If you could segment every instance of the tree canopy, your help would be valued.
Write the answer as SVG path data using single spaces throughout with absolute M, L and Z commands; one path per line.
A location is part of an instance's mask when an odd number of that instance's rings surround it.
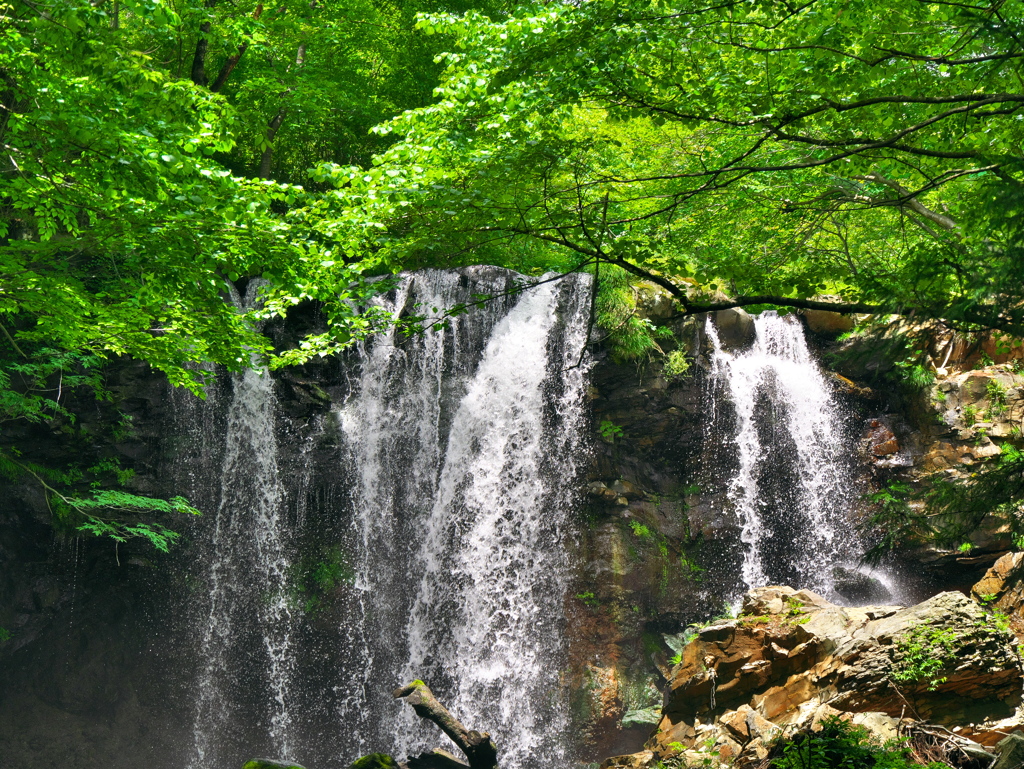
M 338 167 L 323 170 L 355 206 L 368 207 L 400 235 L 393 244 L 398 262 L 414 248 L 458 260 L 527 238 L 561 252 L 568 261 L 605 260 L 672 290 L 686 313 L 733 305 L 806 305 L 815 294 L 838 294 L 841 309 L 866 312 L 915 312 L 967 328 L 1022 329 L 1021 261 L 1020 251 L 1022 9 L 1019 3 L 847 2 L 597 2 L 535 6 L 501 22 L 477 14 L 424 16 L 421 29 L 457 36 L 436 102 L 401 115 L 378 130 L 402 138 L 378 157 L 372 174 Z M 726 291 L 728 300 L 694 296 L 692 286 Z
M 361 306 L 387 283 L 368 281 L 373 257 L 350 246 L 366 237 L 322 220 L 323 191 L 304 187 L 309 167 L 324 161 L 367 163 L 390 140 L 369 134 L 370 126 L 429 99 L 439 71 L 430 42 L 413 28 L 416 4 L 305 2 L 260 3 L 54 0 L 0 2 L 0 375 L 0 420 L 73 420 L 65 392 L 82 385 L 103 396 L 99 366 L 118 355 L 144 361 L 199 395 L 212 363 L 234 371 L 264 360 L 277 365 L 333 352 L 377 328 L 383 319 Z M 256 323 L 313 300 L 327 319 L 327 329 L 277 357 Z M 33 474 L 61 502 L 79 511 L 95 510 L 102 495 L 59 491 L 89 476 L 80 469 L 41 468 L 11 448 L 0 455 L 0 472 Z M 241 307 L 234 283 L 249 278 L 262 279 L 261 299 L 254 307 Z M 158 503 L 122 495 L 112 507 L 131 509 Z M 108 477 L 117 471 L 102 462 L 91 466 Z
M 684 315 L 735 306 L 822 307 L 875 314 L 912 313 L 961 329 L 1024 333 L 1024 167 L 1024 7 L 1019 0 L 869 2 L 865 0 L 595 0 L 567 3 L 239 0 L 3 0 L 0 14 L 0 419 L 40 420 L 60 415 L 62 377 L 99 388 L 96 368 L 115 355 L 141 359 L 197 393 L 210 362 L 234 371 L 259 361 L 282 366 L 335 352 L 388 322 L 368 308 L 367 299 L 388 284 L 371 278 L 421 266 L 497 263 L 534 274 L 614 266 L 670 290 Z M 323 308 L 327 327 L 290 350 L 273 350 L 255 323 L 312 300 Z M 241 308 L 235 284 L 251 277 L 264 281 L 256 307 Z M 8 453 L 8 471 L 27 463 Z

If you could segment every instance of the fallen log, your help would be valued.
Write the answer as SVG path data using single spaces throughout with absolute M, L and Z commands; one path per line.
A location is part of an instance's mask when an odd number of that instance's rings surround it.
M 436 698 L 424 682 L 416 680 L 394 691 L 394 698 L 403 700 L 411 706 L 419 717 L 432 722 L 446 734 L 459 748 L 466 755 L 470 769 L 497 769 L 497 749 L 489 733 L 469 730 L 454 717 Z

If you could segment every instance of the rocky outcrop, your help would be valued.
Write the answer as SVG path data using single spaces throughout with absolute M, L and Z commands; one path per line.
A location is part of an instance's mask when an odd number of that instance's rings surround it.
M 647 752 L 653 761 L 712 746 L 715 758 L 743 763 L 767 756 L 767 743 L 784 731 L 814 726 L 828 715 L 852 719 L 885 739 L 894 736 L 901 718 L 957 727 L 958 735 L 992 746 L 1012 729 L 1024 727 L 1014 716 L 1021 697 L 1022 669 L 1012 633 L 994 623 L 985 610 L 959 593 L 943 593 L 914 606 L 839 607 L 810 592 L 770 586 L 747 594 L 740 618 L 703 627 L 683 650 L 680 662 L 673 670 L 660 721 L 643 754 L 607 760 L 604 767 L 645 766 Z
M 1024 552 L 1012 552 L 1001 557 L 972 588 L 971 595 L 974 600 L 1006 614 L 1019 625 L 1024 622 Z
M 941 430 L 939 438 L 924 457 L 925 468 L 939 470 L 950 468 L 955 472 L 963 472 L 979 461 L 998 455 L 1000 451 L 998 443 L 992 439 L 1019 439 L 1024 421 L 1024 376 L 1004 367 L 992 365 L 983 369 L 958 373 L 938 381 L 933 392 L 934 407 L 945 430 Z

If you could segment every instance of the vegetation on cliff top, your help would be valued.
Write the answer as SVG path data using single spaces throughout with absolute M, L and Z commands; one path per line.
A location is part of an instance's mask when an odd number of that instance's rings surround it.
M 731 306 L 819 307 L 818 294 L 833 294 L 840 310 L 925 315 L 962 329 L 1024 332 L 1024 202 L 1022 170 L 1024 10 L 1021 0 L 848 2 L 594 0 L 575 4 L 277 2 L 11 0 L 0 4 L 0 406 L 3 420 L 62 420 L 64 382 L 97 387 L 91 371 L 113 356 L 146 360 L 174 383 L 200 392 L 205 362 L 236 370 L 259 358 L 279 366 L 333 353 L 388 321 L 365 309 L 368 297 L 385 286 L 368 277 L 424 266 L 496 263 L 534 274 L 611 265 L 668 289 L 685 315 Z M 273 350 L 254 324 L 308 301 L 322 306 L 327 326 L 289 350 Z M 243 311 L 228 300 L 238 280 L 263 278 L 260 306 Z M 6 449 L 6 469 L 25 473 L 25 461 Z

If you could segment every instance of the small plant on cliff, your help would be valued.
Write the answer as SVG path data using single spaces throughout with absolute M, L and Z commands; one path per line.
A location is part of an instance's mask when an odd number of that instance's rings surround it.
M 1006 412 L 1006 404 L 1007 392 L 1005 386 L 999 381 L 995 379 L 990 379 L 986 386 L 986 391 L 989 401 L 989 407 L 987 411 L 987 418 L 990 420 L 1001 418 Z
M 972 426 L 976 423 L 978 410 L 976 406 L 972 404 L 969 404 L 964 406 L 962 411 L 964 423 L 968 426 Z
M 663 374 L 668 377 L 678 377 L 685 376 L 689 370 L 691 365 L 689 360 L 685 352 L 681 350 L 675 350 L 667 354 L 663 367 Z
M 352 585 L 355 581 L 355 574 L 347 555 L 340 546 L 321 546 L 301 557 L 289 570 L 289 596 L 290 603 L 308 614 L 314 614 L 320 609 L 339 585 Z
M 603 419 L 599 424 L 598 431 L 602 438 L 610 442 L 614 443 L 615 439 L 623 434 L 623 428 L 620 426 L 607 419 Z
M 957 653 L 961 647 L 960 636 L 951 630 L 929 626 L 920 626 L 913 629 L 898 640 L 895 645 L 896 655 L 890 671 L 890 677 L 896 684 L 926 682 L 929 691 L 933 691 L 948 679 L 944 676 L 939 676 L 941 672 L 955 661 Z
M 648 526 L 636 520 L 630 520 L 629 525 L 632 532 L 637 538 L 644 540 L 652 537 L 652 532 Z
M 618 363 L 647 360 L 654 351 L 663 352 L 655 340 L 662 330 L 655 327 L 650 320 L 639 316 L 638 289 L 633 285 L 636 279 L 626 271 L 612 265 L 602 265 L 599 276 L 594 277 L 598 280 L 595 302 L 595 320 L 597 325 L 607 332 L 602 340 L 607 345 L 612 359 Z
M 680 554 L 680 567 L 683 578 L 688 581 L 699 584 L 703 582 L 706 569 L 687 557 L 686 553 Z
M 3 643 L 11 639 L 11 634 L 9 630 L 0 626 L 0 643 Z

